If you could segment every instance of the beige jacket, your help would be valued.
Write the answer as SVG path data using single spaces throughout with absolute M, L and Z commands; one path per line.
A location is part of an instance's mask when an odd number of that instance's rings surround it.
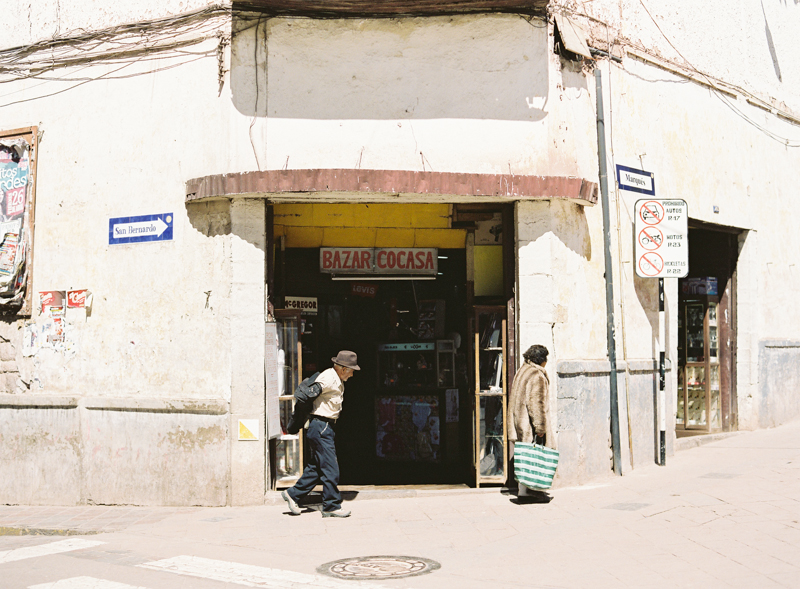
M 312 414 L 334 419 L 338 418 L 342 408 L 344 389 L 344 384 L 333 367 L 332 367 L 319 374 L 315 382 L 321 384 L 322 388 L 322 392 L 314 401 Z
M 554 437 L 549 417 L 548 404 L 549 380 L 545 369 L 538 365 L 526 361 L 520 368 L 516 374 L 510 390 L 508 406 L 508 441 L 533 442 L 534 432 L 539 436 L 547 435 L 546 446 L 554 447 Z

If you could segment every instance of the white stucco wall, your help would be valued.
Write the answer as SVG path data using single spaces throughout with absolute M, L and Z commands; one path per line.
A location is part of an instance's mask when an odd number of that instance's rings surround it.
M 563 142 L 542 140 L 582 122 L 565 105 L 587 98 L 579 78 L 575 87 L 556 90 L 548 75 L 551 40 L 544 22 L 504 15 L 392 20 L 331 20 L 275 19 L 247 28 L 253 22 L 237 22 L 244 31 L 234 37 L 231 73 L 234 106 L 246 117 L 257 116 L 252 129 L 261 168 L 349 168 L 423 170 L 446 172 L 500 173 L 585 176 L 596 172 L 584 162 L 585 145 L 565 133 Z M 258 75 L 258 97 L 253 80 Z
M 613 44 L 639 48 L 744 89 L 766 100 L 772 99 L 777 106 L 783 105 L 797 115 L 800 111 L 800 64 L 797 60 L 797 32 L 800 28 L 800 5 L 794 1 L 718 0 L 703 2 L 702 7 L 691 0 L 671 0 L 667 3 L 650 0 L 606 0 L 602 2 L 558 2 L 569 14 L 588 15 L 594 20 L 584 22 L 592 32 L 597 46 L 603 47 L 607 40 Z M 609 25 L 608 32 L 602 22 Z
M 38 124 L 41 137 L 38 159 L 34 277 L 33 291 L 87 288 L 95 295 L 90 318 L 74 322 L 80 348 L 73 357 L 47 350 L 20 361 L 20 373 L 36 392 L 94 395 L 199 398 L 226 398 L 230 390 L 229 314 L 230 273 L 228 239 L 224 218 L 215 220 L 196 210 L 195 228 L 184 201 L 186 179 L 228 168 L 229 101 L 218 96 L 216 59 L 211 57 L 152 75 L 147 69 L 169 66 L 169 60 L 132 64 L 125 72 L 144 75 L 121 79 L 92 81 L 56 95 L 2 108 L 5 129 Z M 107 244 L 109 218 L 165 212 L 175 213 L 173 241 L 115 246 Z M 74 86 L 76 82 L 44 82 L 31 80 L 4 84 L 3 91 L 18 97 L 35 98 Z M 99 65 L 83 69 L 79 75 L 93 78 L 109 71 L 109 66 Z
M 233 400 L 232 416 L 250 417 L 262 410 L 250 386 L 263 371 L 263 325 L 253 323 L 263 312 L 264 208 L 256 202 L 185 204 L 185 183 L 189 178 L 258 169 L 351 168 L 573 176 L 598 181 L 594 80 L 590 72 L 565 65 L 552 51 L 552 36 L 543 22 L 506 15 L 390 20 L 249 19 L 237 16 L 225 83 L 220 94 L 215 40 L 192 48 L 211 52 L 195 61 L 174 57 L 134 63 L 118 73 L 108 64 L 58 72 L 66 81 L 34 79 L 2 83 L 0 103 L 4 129 L 38 125 L 42 134 L 38 158 L 34 291 L 88 287 L 95 297 L 90 318 L 74 324 L 80 345 L 72 357 L 44 349 L 32 358 L 15 358 L 32 393 L 100 397 Z M 613 189 L 614 164 L 640 166 L 656 174 L 658 197 L 686 198 L 692 219 L 747 229 L 739 264 L 739 415 L 744 428 L 759 424 L 759 345 L 764 339 L 798 339 L 800 311 L 792 302 L 800 277 L 786 254 L 800 247 L 790 212 L 795 206 L 800 153 L 763 132 L 800 141 L 798 127 L 731 96 L 736 112 L 705 86 L 627 56 L 620 65 L 602 61 L 610 185 L 618 357 L 634 361 L 654 358 L 657 327 L 656 281 L 636 278 L 632 258 L 632 211 L 637 197 Z M 517 205 L 519 351 L 536 342 L 549 346 L 553 361 L 597 361 L 606 358 L 604 263 L 601 208 L 538 200 Z M 651 11 L 671 41 L 696 68 L 800 111 L 800 62 L 794 32 L 800 29 L 800 5 L 776 2 L 715 3 L 701 14 L 694 3 L 680 0 Z M 9 32 L 2 43 L 10 47 L 73 31 L 174 14 L 208 5 L 200 1 L 140 2 L 116 8 L 102 2 L 18 2 L 0 17 Z M 635 0 L 580 5 L 618 28 L 611 40 L 642 46 L 667 59 L 682 60 Z M 175 213 L 174 241 L 155 244 L 108 246 L 108 218 L 162 212 Z M 227 429 L 214 421 L 217 452 L 228 452 L 234 475 L 247 482 L 229 494 L 254 503 L 263 489 L 263 445 L 230 449 L 225 443 Z M 667 280 L 669 354 L 676 365 L 677 280 Z M 574 447 L 597 447 L 594 463 L 605 467 L 605 438 L 579 440 Z M 223 483 L 218 483 L 214 497 L 227 496 Z
M 737 387 L 740 427 L 753 427 L 762 408 L 758 383 L 758 343 L 765 339 L 796 340 L 800 329 L 800 309 L 792 302 L 800 280 L 790 253 L 800 247 L 800 241 L 788 211 L 795 209 L 797 176 L 800 165 L 800 147 L 789 147 L 768 134 L 800 138 L 800 128 L 740 100 L 734 100 L 747 119 L 732 111 L 719 97 L 706 86 L 694 83 L 634 59 L 626 59 L 623 66 L 604 64 L 608 115 L 613 123 L 608 127 L 609 171 L 617 164 L 642 168 L 655 174 L 657 197 L 686 199 L 691 219 L 748 230 L 738 264 L 738 320 Z M 638 194 L 618 190 L 620 204 L 621 259 L 628 354 L 632 357 L 645 357 L 653 349 L 657 328 L 655 281 L 635 277 L 633 265 L 633 213 Z M 668 347 L 675 363 L 676 315 L 672 311 Z M 675 280 L 666 280 L 668 297 L 678 293 Z

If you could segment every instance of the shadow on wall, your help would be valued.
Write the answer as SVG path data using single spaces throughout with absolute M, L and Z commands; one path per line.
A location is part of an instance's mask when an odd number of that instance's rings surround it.
M 637 275 L 634 268 L 633 282 L 636 294 L 642 309 L 645 313 L 651 329 L 651 356 L 654 360 L 656 369 L 652 381 L 652 414 L 654 459 L 657 464 L 660 460 L 660 426 L 658 416 L 658 402 L 659 380 L 658 372 L 659 352 L 657 339 L 659 331 L 659 283 L 657 278 L 643 278 Z M 671 344 L 668 337 L 668 327 L 670 323 L 669 306 L 665 301 L 665 348 L 668 358 Z M 665 393 L 669 397 L 665 399 L 667 415 L 674 414 L 675 409 L 674 402 L 674 395 L 670 392 L 672 387 L 667 384 Z M 667 429 L 675 428 L 668 418 Z M 643 411 L 640 415 L 647 415 Z
M 526 241 L 533 243 L 545 234 L 550 232 L 569 249 L 587 261 L 592 261 L 592 247 L 588 224 L 583 206 L 566 200 L 554 199 L 550 201 L 542 201 L 549 206 L 549 214 L 539 217 L 546 221 L 527 224 Z
M 584 91 L 588 91 L 588 77 L 583 71 L 583 66 L 581 62 L 575 62 L 566 60 L 562 57 L 560 60 L 562 71 L 562 79 L 564 87 L 568 94 L 574 93 L 578 95 Z
M 337 120 L 350 119 L 394 120 L 399 119 L 466 119 L 539 121 L 547 117 L 549 32 L 544 24 L 514 16 L 440 17 L 409 19 L 345 19 L 323 20 L 272 18 L 241 14 L 234 16 L 230 74 L 233 104 L 244 115 L 276 118 Z
M 231 234 L 230 200 L 220 200 L 193 202 L 186 203 L 186 207 L 188 218 L 193 228 L 206 237 L 213 237 Z
M 644 311 L 651 328 L 653 345 L 651 351 L 654 358 L 657 357 L 656 338 L 658 333 L 659 321 L 658 313 L 659 305 L 659 299 L 658 278 L 641 278 L 633 268 L 633 276 L 634 288 L 639 302 L 643 311 Z M 617 280 L 622 281 L 622 277 L 616 277 Z

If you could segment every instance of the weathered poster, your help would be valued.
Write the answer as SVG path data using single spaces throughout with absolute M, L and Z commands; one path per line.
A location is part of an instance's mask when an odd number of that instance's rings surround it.
M 68 308 L 84 308 L 91 305 L 87 305 L 88 295 L 87 297 L 88 289 L 82 289 L 80 290 L 73 290 L 68 292 L 67 297 L 67 304 Z
M 0 140 L 0 305 L 16 306 L 22 304 L 25 295 L 26 277 L 26 229 L 24 221 L 30 190 L 30 150 L 28 142 L 22 138 Z
M 15 266 L 18 250 L 19 238 L 19 234 L 10 232 L 4 234 L 0 243 L 0 280 L 5 279 L 14 275 Z

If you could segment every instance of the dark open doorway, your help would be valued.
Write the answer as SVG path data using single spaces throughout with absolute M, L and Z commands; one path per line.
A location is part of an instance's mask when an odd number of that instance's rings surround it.
M 356 351 L 361 370 L 347 382 L 342 413 L 336 425 L 336 444 L 342 485 L 463 484 L 471 480 L 471 400 L 467 367 L 467 329 L 466 254 L 464 249 L 438 249 L 438 274 L 434 280 L 409 280 L 395 279 L 364 282 L 357 278 L 337 280 L 319 270 L 320 249 L 314 248 L 288 248 L 279 254 L 282 258 L 279 263 L 288 270 L 276 278 L 277 307 L 284 306 L 286 297 L 309 297 L 317 300 L 316 314 L 303 316 L 301 331 L 303 378 L 330 367 L 332 358 L 341 349 Z M 445 342 L 455 342 L 452 355 L 453 387 L 444 387 L 431 380 L 439 376 L 432 370 L 446 370 L 437 363 L 436 353 Z M 424 309 L 441 305 L 441 323 L 436 334 L 421 335 L 419 326 L 426 316 Z M 458 423 L 447 423 L 445 411 L 453 399 L 446 399 L 447 388 L 458 390 L 460 413 Z M 433 347 L 434 353 L 422 349 L 380 356 L 386 344 Z M 380 365 L 391 358 L 392 366 Z M 387 419 L 393 422 L 390 428 L 384 423 Z M 421 419 L 429 424 L 415 423 Z
M 678 394 L 676 423 L 678 436 L 718 431 L 731 431 L 737 429 L 736 366 L 736 267 L 738 256 L 738 231 L 690 221 L 689 236 L 689 276 L 679 280 Z

